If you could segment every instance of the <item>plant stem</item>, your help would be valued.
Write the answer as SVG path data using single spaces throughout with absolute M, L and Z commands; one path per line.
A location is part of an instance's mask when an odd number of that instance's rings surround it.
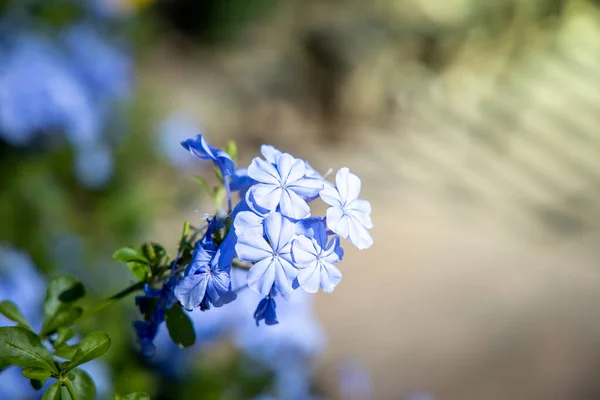
M 63 381 L 64 386 L 66 387 L 68 391 L 70 396 L 71 396 L 71 400 L 77 400 L 77 395 L 73 386 L 70 380 L 68 378 Z
M 80 317 L 80 320 L 85 318 L 98 312 L 111 305 L 121 299 L 139 290 L 143 289 L 145 282 L 141 281 L 126 288 L 120 292 L 112 296 L 105 300 L 101 303 L 87 311 Z

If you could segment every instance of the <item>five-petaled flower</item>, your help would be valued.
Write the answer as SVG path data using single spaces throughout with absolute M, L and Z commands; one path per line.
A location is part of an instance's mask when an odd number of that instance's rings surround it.
M 321 180 L 306 177 L 307 170 L 305 162 L 286 153 L 274 157 L 276 164 L 257 157 L 252 162 L 248 169 L 248 176 L 258 182 L 250 188 L 246 195 L 246 202 L 254 203 L 261 208 L 271 212 L 279 207 L 281 214 L 289 218 L 300 219 L 310 216 L 310 209 L 306 200 L 317 196 L 324 186 Z
M 329 229 L 338 234 L 345 239 L 349 239 L 358 249 L 365 249 L 369 247 L 373 244 L 373 240 L 368 231 L 373 225 L 370 216 L 371 210 L 371 206 L 369 202 L 358 198 L 361 187 L 361 181 L 356 175 L 352 174 L 348 168 L 341 168 L 336 175 L 336 187 L 325 185 L 324 189 L 320 192 L 320 196 L 325 202 L 331 206 L 327 211 L 327 225 Z
M 261 295 L 266 296 L 270 293 L 273 286 L 286 298 L 293 290 L 292 283 L 297 275 L 297 270 L 293 263 L 291 251 L 291 242 L 295 235 L 295 224 L 280 213 L 276 212 L 265 218 L 263 223 L 264 235 L 254 233 L 242 234 L 238 239 L 235 249 L 239 258 L 245 261 L 254 262 L 247 275 L 247 283 L 249 287 Z
M 297 279 L 299 286 L 309 293 L 316 293 L 320 287 L 325 292 L 332 292 L 334 288 L 340 281 L 342 277 L 341 273 L 333 264 L 341 261 L 343 254 L 343 250 L 340 246 L 340 238 L 336 236 L 327 243 L 328 238 L 324 224 L 317 222 L 313 224 L 314 234 L 312 238 L 305 236 L 299 236 L 293 241 L 292 252 L 295 264 L 299 270 Z

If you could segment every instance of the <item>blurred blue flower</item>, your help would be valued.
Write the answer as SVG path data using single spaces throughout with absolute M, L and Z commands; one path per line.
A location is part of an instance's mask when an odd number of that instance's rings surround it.
M 120 50 L 112 43 L 107 42 L 91 24 L 81 24 L 73 26 L 66 30 L 63 38 L 69 59 L 74 70 L 81 78 L 82 82 L 90 89 L 90 93 L 95 100 L 99 101 L 99 105 L 116 100 L 125 98 L 131 93 L 132 71 L 131 59 L 128 54 Z
M 348 359 L 343 361 L 340 365 L 338 370 L 339 376 L 340 394 L 342 398 L 350 400 L 365 400 L 371 397 L 371 388 L 372 384 L 370 375 L 363 364 L 357 360 Z
M 180 143 L 193 136 L 200 130 L 196 122 L 189 116 L 182 112 L 176 112 L 161 121 L 158 127 L 158 132 L 157 149 L 174 167 L 183 168 L 192 163 L 195 159 L 192 153 L 181 153 L 181 145 Z
M 75 155 L 75 171 L 77 180 L 86 187 L 95 189 L 102 187 L 107 184 L 113 175 L 114 169 L 114 162 L 113 155 L 109 147 L 103 144 L 93 144 L 79 150 Z
M 296 219 L 301 219 L 310 216 L 310 209 L 305 199 L 316 196 L 323 187 L 323 183 L 319 180 L 306 178 L 306 167 L 303 160 L 297 159 L 286 153 L 278 155 L 276 164 L 258 158 L 254 159 L 248 169 L 248 175 L 258 183 L 250 187 L 245 200 L 254 202 L 259 206 L 272 212 L 279 206 L 281 213 L 285 216 Z
M 245 261 L 249 261 L 254 263 L 248 272 L 247 281 L 249 287 L 266 297 L 274 286 L 285 298 L 293 291 L 292 282 L 296 277 L 298 272 L 293 263 L 291 251 L 291 242 L 295 234 L 295 224 L 278 212 L 272 214 L 264 220 L 264 237 L 259 234 L 242 234 L 238 239 L 235 249 L 239 258 Z
M 194 138 L 183 141 L 181 145 L 192 154 L 201 159 L 208 160 L 212 160 L 214 164 L 218 167 L 224 177 L 231 175 L 235 172 L 235 163 L 228 154 L 224 151 L 208 144 L 202 135 L 196 135 Z
M 11 144 L 20 146 L 29 144 L 38 134 L 51 132 L 55 130 L 64 130 L 69 141 L 77 147 L 97 142 L 100 132 L 100 124 L 99 117 L 87 92 L 77 79 L 76 75 L 62 56 L 50 43 L 34 36 L 22 36 L 15 39 L 4 52 L 3 60 L 0 64 L 0 135 Z
M 336 187 L 327 184 L 320 193 L 321 199 L 331 206 L 327 211 L 327 225 L 329 229 L 338 234 L 345 239 L 349 239 L 358 249 L 365 249 L 369 247 L 373 244 L 373 240 L 368 231 L 373 225 L 370 217 L 371 207 L 369 201 L 357 199 L 361 188 L 361 183 L 360 178 L 350 172 L 349 168 L 341 168 L 336 175 Z

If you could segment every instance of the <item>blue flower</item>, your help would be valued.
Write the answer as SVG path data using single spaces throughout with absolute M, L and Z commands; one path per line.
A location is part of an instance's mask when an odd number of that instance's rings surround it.
M 253 179 L 248 176 L 248 172 L 247 168 L 238 168 L 231 176 L 231 180 L 230 184 L 231 190 L 235 192 L 239 192 L 240 197 L 244 198 L 246 194 L 250 187 L 256 183 Z
M 325 229 L 321 223 L 316 223 L 314 230 L 314 236 L 312 239 L 306 236 L 300 236 L 295 239 L 292 246 L 292 252 L 295 264 L 299 270 L 297 279 L 300 286 L 309 293 L 316 293 L 320 287 L 325 292 L 332 292 L 335 287 L 340 281 L 342 277 L 341 273 L 333 264 L 341 261 L 343 254 L 343 249 L 338 245 L 340 244 L 339 237 L 336 236 L 327 243 L 327 234 Z
M 192 154 L 201 159 L 212 160 L 215 165 L 220 171 L 223 177 L 228 203 L 228 211 L 231 212 L 231 192 L 229 182 L 227 177 L 235 173 L 235 163 L 226 152 L 210 145 L 205 141 L 202 135 L 198 135 L 192 139 L 188 139 L 182 142 L 181 145 Z
M 295 224 L 280 213 L 276 212 L 267 217 L 264 221 L 264 235 L 252 233 L 241 235 L 238 239 L 235 249 L 240 259 L 254 263 L 247 274 L 247 283 L 249 287 L 258 293 L 267 296 L 270 292 L 273 286 L 286 298 L 293 290 L 291 283 L 296 277 L 298 272 L 293 263 L 291 251 L 291 242 L 295 235 Z
M 235 172 L 235 163 L 225 151 L 214 147 L 207 143 L 202 135 L 197 135 L 192 139 L 188 139 L 182 142 L 181 145 L 192 154 L 201 159 L 208 160 L 212 160 L 214 164 L 218 167 L 224 177 L 231 175 Z
M 373 225 L 370 217 L 371 207 L 369 201 L 357 199 L 361 188 L 361 181 L 356 175 L 352 174 L 348 168 L 341 168 L 336 175 L 336 182 L 337 188 L 330 185 L 325 185 L 324 189 L 320 192 L 320 196 L 325 202 L 331 206 L 327 211 L 327 225 L 329 229 L 338 234 L 345 239 L 349 239 L 358 249 L 365 249 L 369 247 L 373 244 L 373 240 L 368 231 Z
M 131 60 L 124 52 L 104 40 L 91 25 L 77 25 L 67 30 L 64 36 L 64 41 L 72 64 L 76 71 L 81 77 L 83 82 L 87 85 L 95 99 L 102 101 L 111 101 L 126 97 L 129 93 L 131 88 L 132 74 Z
M 237 236 L 239 237 L 246 234 L 255 234 L 261 236 L 264 230 L 263 225 L 263 221 L 265 217 L 259 215 L 251 211 L 242 211 L 237 214 L 234 220 L 234 229 Z
M 153 342 L 158 332 L 159 324 L 154 323 L 150 321 L 134 321 L 133 325 L 136 332 L 141 349 L 142 356 L 149 358 L 153 356 L 156 351 L 156 347 Z
M 233 233 L 229 234 L 217 249 L 207 233 L 204 238 L 204 246 L 202 240 L 196 243 L 191 264 L 187 267 L 185 277 L 179 281 L 175 289 L 175 296 L 186 309 L 190 310 L 198 306 L 203 310 L 209 310 L 211 304 L 216 307 L 220 307 L 233 301 L 237 296 L 231 289 L 230 270 L 235 251 L 234 244 L 235 237 Z
M 310 216 L 310 209 L 305 199 L 317 196 L 324 184 L 319 180 L 306 177 L 306 166 L 303 160 L 296 159 L 289 154 L 285 153 L 277 156 L 277 163 L 273 164 L 258 157 L 254 159 L 248 169 L 248 175 L 258 183 L 250 188 L 246 196 L 246 201 L 255 203 L 260 207 L 269 211 L 274 211 L 279 206 L 281 212 L 284 216 L 296 219 L 301 219 Z
M 266 325 L 274 325 L 279 323 L 277 319 L 276 310 L 276 305 L 275 300 L 272 295 L 268 295 L 260 301 L 254 313 L 254 317 L 256 321 L 256 325 L 259 326 L 259 321 L 264 320 Z

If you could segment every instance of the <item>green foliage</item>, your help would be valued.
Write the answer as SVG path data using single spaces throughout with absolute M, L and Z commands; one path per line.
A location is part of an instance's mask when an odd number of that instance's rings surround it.
M 23 376 L 27 378 L 43 382 L 44 381 L 52 376 L 51 372 L 45 369 L 41 368 L 36 368 L 29 367 L 25 368 L 21 371 Z
M 131 393 L 123 396 L 115 395 L 113 399 L 114 400 L 150 400 L 150 396 L 146 393 L 142 392 L 134 392 L 136 393 Z
M 105 332 L 96 331 L 85 336 L 79 343 L 75 354 L 71 359 L 71 361 L 65 369 L 68 370 L 102 356 L 111 348 L 111 339 Z
M 57 381 L 48 388 L 44 394 L 42 398 L 42 400 L 63 400 L 62 393 L 61 383 Z
M 189 317 L 178 304 L 167 310 L 165 320 L 169 334 L 173 342 L 180 347 L 188 347 L 194 344 L 196 338 L 193 325 Z
M 56 374 L 58 371 L 51 354 L 43 345 L 39 336 L 26 328 L 18 327 L 0 327 L 0 358 L 16 366 L 23 367 L 39 368 L 50 372 Z
M 66 327 L 61 327 L 57 329 L 57 336 L 53 343 L 52 343 L 55 348 L 59 347 L 64 343 L 75 336 L 76 335 L 76 331 L 74 329 Z
M 94 383 L 90 376 L 87 373 L 80 369 L 75 369 L 67 374 L 67 386 L 70 382 L 77 396 L 77 400 L 96 400 L 96 388 Z M 65 400 L 71 398 L 71 400 L 76 400 L 71 397 L 63 397 Z
M 73 302 L 81 298 L 86 293 L 82 283 L 72 276 L 60 276 L 53 279 L 48 283 L 47 292 L 44 304 L 44 320 L 41 332 L 42 338 L 55 332 L 58 328 L 70 326 L 81 317 L 83 310 L 79 307 L 74 305 Z
M 22 314 L 17 305 L 10 301 L 5 300 L 0 302 L 0 311 L 4 316 L 10 320 L 18 323 L 18 325 L 30 330 L 32 330 L 25 318 Z
M 237 163 L 238 159 L 238 150 L 237 146 L 235 142 L 230 140 L 227 144 L 224 150 L 231 157 L 233 161 Z
M 125 262 L 135 278 L 141 281 L 146 281 L 153 275 L 150 266 L 150 261 L 146 256 L 143 250 L 132 246 L 128 246 L 117 250 L 113 255 L 113 258 L 118 261 Z

